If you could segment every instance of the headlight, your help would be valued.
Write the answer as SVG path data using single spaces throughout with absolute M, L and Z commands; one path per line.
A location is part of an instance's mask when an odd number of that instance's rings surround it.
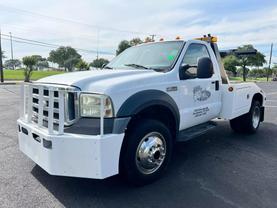
M 80 113 L 81 117 L 95 117 L 100 118 L 101 113 L 101 98 L 103 99 L 104 109 L 104 114 L 103 112 L 104 117 L 113 117 L 113 107 L 111 99 L 108 96 L 95 94 L 89 94 L 81 93 L 80 98 Z

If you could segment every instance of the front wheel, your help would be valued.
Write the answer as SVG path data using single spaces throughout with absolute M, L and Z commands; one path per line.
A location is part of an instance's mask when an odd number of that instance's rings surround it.
M 135 185 L 144 185 L 152 182 L 159 178 L 166 168 L 170 160 L 172 149 L 172 138 L 171 134 L 169 130 L 162 122 L 155 120 L 146 119 L 142 119 L 137 121 L 126 134 L 125 141 L 122 152 L 120 162 L 120 174 L 124 176 L 131 183 Z
M 261 119 L 261 105 L 259 101 L 255 100 L 252 103 L 250 110 L 247 114 L 241 116 L 234 119 L 230 120 L 230 125 L 232 129 L 236 132 L 243 133 L 255 133 L 259 127 Z

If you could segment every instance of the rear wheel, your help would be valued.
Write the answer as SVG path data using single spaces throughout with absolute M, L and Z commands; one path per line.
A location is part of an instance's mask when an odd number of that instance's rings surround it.
M 232 129 L 236 132 L 243 133 L 255 133 L 259 127 L 261 119 L 261 105 L 259 101 L 255 100 L 252 103 L 250 110 L 247 114 L 241 116 L 234 119 L 230 120 L 230 125 Z
M 141 119 L 135 123 L 131 129 L 126 134 L 125 140 L 120 160 L 120 174 L 124 176 L 129 182 L 135 185 L 142 185 L 150 183 L 158 179 L 165 170 L 170 160 L 172 149 L 172 138 L 171 134 L 169 130 L 162 122 L 155 120 L 145 119 Z

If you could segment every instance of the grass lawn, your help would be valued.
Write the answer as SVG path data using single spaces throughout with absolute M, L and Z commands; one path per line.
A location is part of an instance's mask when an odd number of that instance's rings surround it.
M 22 70 L 4 70 L 4 79 L 7 80 L 24 80 L 24 71 Z M 31 80 L 36 80 L 49 76 L 63 73 L 65 72 L 57 71 L 33 71 L 32 75 L 31 76 Z
M 263 81 L 267 81 L 267 78 L 266 77 L 258 78 L 250 78 L 252 77 L 246 79 L 248 80 L 245 80 L 251 82 L 258 81 L 256 82 Z M 230 82 L 231 81 L 234 81 L 243 82 L 243 78 L 241 77 L 229 77 Z M 269 78 L 269 81 L 271 81 L 271 78 Z
M 7 80 L 24 80 L 24 74 L 23 70 L 4 70 L 4 79 Z M 33 71 L 31 78 L 31 80 L 37 80 L 48 76 L 65 73 L 66 72 L 58 71 Z M 247 81 L 253 82 L 255 81 L 259 82 L 260 81 L 266 81 L 266 78 L 264 77 L 262 78 L 247 78 Z M 244 81 L 242 77 L 229 77 L 230 81 L 240 82 Z M 268 79 L 271 80 L 271 79 L 272 78 Z

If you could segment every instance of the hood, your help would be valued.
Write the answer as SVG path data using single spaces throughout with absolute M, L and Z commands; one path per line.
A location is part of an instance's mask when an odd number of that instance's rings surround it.
M 102 93 L 114 86 L 119 84 L 131 82 L 135 82 L 139 80 L 145 80 L 143 79 L 157 76 L 162 73 L 150 70 L 134 69 L 114 70 L 110 70 L 95 70 L 89 71 L 73 72 L 56 75 L 51 76 L 41 79 L 37 81 L 38 83 L 59 84 L 79 87 L 83 91 L 90 91 L 98 93 Z

